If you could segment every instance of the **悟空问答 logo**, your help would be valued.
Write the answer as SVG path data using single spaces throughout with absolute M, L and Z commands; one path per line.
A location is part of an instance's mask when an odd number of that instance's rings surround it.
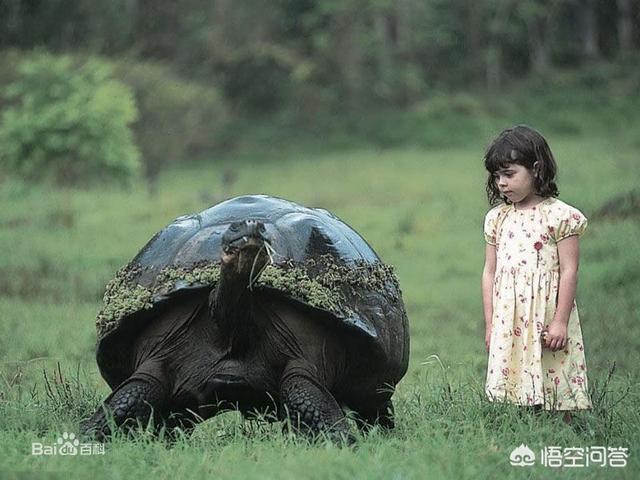
M 526 445 L 522 444 L 513 450 L 510 455 L 510 461 L 511 465 L 516 466 L 532 466 L 535 462 L 535 453 Z

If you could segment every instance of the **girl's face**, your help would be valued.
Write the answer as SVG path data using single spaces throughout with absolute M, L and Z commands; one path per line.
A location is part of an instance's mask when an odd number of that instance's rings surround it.
M 499 170 L 494 174 L 495 181 L 502 196 L 510 202 L 514 204 L 525 202 L 533 198 L 536 194 L 534 186 L 534 178 L 531 171 L 525 167 L 515 163 L 511 163 L 506 167 Z

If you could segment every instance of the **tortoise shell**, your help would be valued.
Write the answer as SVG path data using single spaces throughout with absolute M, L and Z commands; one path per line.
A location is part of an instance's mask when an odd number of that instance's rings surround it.
M 249 219 L 263 221 L 273 250 L 272 261 L 263 271 L 253 288 L 281 295 L 304 306 L 328 312 L 335 321 L 371 339 L 381 353 L 405 364 L 408 353 L 408 332 L 407 319 L 398 282 L 391 266 L 383 264 L 369 244 L 354 230 L 327 210 L 305 207 L 290 201 L 265 195 L 250 195 L 230 199 L 197 214 L 182 216 L 156 234 L 107 286 L 103 306 L 97 317 L 98 345 L 98 359 L 102 358 L 101 368 L 108 363 L 109 351 L 119 336 L 135 336 L 135 326 L 144 318 L 153 318 L 152 311 L 160 305 L 177 298 L 182 291 L 214 288 L 219 278 L 222 235 L 233 222 Z

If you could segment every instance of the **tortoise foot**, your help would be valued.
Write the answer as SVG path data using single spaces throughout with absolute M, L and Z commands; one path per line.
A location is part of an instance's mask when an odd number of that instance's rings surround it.
M 345 414 L 332 395 L 304 368 L 290 368 L 284 373 L 280 389 L 282 402 L 291 424 L 294 429 L 313 439 L 326 435 L 334 442 L 351 444 L 355 441 L 349 429 Z
M 165 396 L 165 390 L 159 381 L 135 379 L 126 381 L 113 392 L 90 418 L 82 422 L 80 430 L 82 435 L 102 442 L 111 435 L 111 426 L 124 427 L 129 429 L 139 424 L 146 425 L 156 411 L 160 408 Z

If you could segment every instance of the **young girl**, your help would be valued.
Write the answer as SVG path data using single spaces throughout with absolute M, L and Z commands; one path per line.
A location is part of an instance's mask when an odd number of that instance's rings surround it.
M 585 230 L 588 221 L 581 212 L 556 198 L 558 191 L 555 181 L 556 164 L 548 145 L 540 133 L 526 126 L 516 126 L 502 132 L 490 146 L 484 158 L 485 166 L 489 174 L 486 188 L 490 205 L 498 204 L 486 214 L 484 228 L 486 255 L 482 283 L 483 302 L 486 327 L 485 343 L 489 355 L 486 385 L 486 393 L 492 401 L 506 401 L 526 406 L 565 411 L 565 421 L 570 421 L 570 410 L 590 408 L 583 341 L 575 299 L 579 253 L 579 237 Z

